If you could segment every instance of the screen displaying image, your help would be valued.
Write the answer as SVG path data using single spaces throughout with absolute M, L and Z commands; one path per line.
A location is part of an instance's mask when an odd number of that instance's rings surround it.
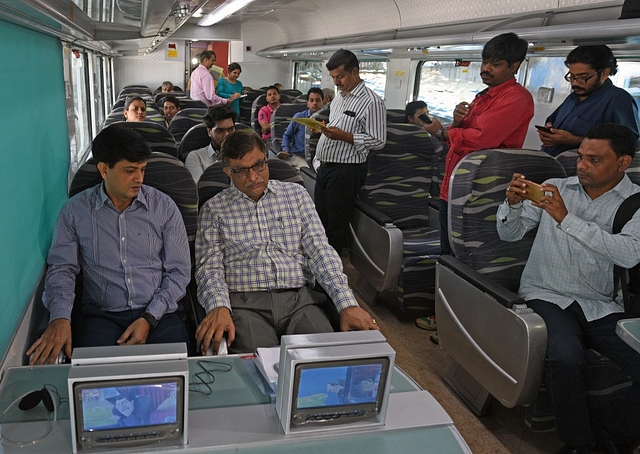
M 316 408 L 364 403 L 375 403 L 378 396 L 383 366 L 380 362 L 371 364 L 349 365 L 342 366 L 303 368 L 300 372 L 300 377 L 297 398 L 297 409 L 310 408 Z
M 178 390 L 178 382 L 165 382 L 149 383 L 127 386 L 82 387 L 79 397 L 82 410 L 83 428 L 85 432 L 107 430 L 117 428 L 142 427 L 176 423 L 178 415 L 176 394 Z

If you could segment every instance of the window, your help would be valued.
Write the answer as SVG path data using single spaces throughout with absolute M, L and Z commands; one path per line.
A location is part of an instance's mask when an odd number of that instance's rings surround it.
M 387 67 L 387 62 L 383 61 L 375 62 L 370 61 L 366 62 L 360 62 L 359 70 L 359 74 L 361 78 L 365 83 L 367 87 L 371 89 L 383 99 L 384 99 L 385 94 Z
M 67 57 L 68 71 L 65 71 L 65 80 L 67 88 L 67 115 L 69 123 L 69 128 L 71 151 L 71 155 L 70 170 L 71 174 L 75 173 L 89 151 L 91 142 L 91 121 L 89 97 L 87 84 L 88 68 L 86 54 L 80 50 L 65 47 L 65 54 Z
M 472 102 L 476 94 L 486 88 L 480 77 L 480 70 L 481 62 L 471 62 L 466 66 L 460 66 L 456 61 L 424 61 L 419 64 L 417 73 L 419 77 L 417 99 L 426 102 L 430 113 L 447 122 L 451 122 L 453 118 L 453 111 L 456 105 L 462 102 Z
M 299 90 L 305 94 L 310 88 L 315 87 L 321 88 L 322 74 L 322 62 L 295 62 L 294 71 L 294 88 Z

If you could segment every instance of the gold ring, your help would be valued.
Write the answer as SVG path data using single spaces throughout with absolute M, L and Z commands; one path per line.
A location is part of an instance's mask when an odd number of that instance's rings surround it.
M 372 319 L 373 324 L 377 324 L 376 320 L 374 319 Z

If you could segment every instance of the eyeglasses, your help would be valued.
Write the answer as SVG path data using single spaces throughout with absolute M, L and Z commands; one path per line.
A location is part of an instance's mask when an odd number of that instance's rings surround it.
M 603 71 L 601 70 L 598 71 L 588 76 L 576 76 L 572 75 L 569 71 L 564 77 L 564 78 L 567 82 L 571 82 L 576 81 L 579 83 L 584 84 L 588 82 L 589 80 L 598 75 Z
M 262 172 L 266 168 L 268 160 L 264 159 L 249 167 L 240 167 L 234 168 L 227 166 L 230 171 L 239 177 L 246 178 L 249 174 L 251 169 L 256 173 Z

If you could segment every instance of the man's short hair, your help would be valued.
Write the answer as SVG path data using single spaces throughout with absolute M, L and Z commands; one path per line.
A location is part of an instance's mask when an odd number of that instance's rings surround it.
M 355 68 L 359 67 L 359 62 L 356 56 L 351 52 L 344 49 L 340 49 L 334 53 L 326 64 L 326 68 L 331 71 L 341 66 L 344 66 L 344 70 L 349 71 L 353 70 Z
M 212 58 L 216 59 L 216 53 L 210 50 L 204 50 L 200 55 L 200 59 L 199 59 L 201 63 L 206 59 L 210 59 Z
M 173 103 L 177 109 L 180 109 L 180 102 L 178 98 L 174 96 L 169 96 L 165 97 L 165 102 L 168 102 L 166 101 Z
M 162 87 L 166 87 L 170 89 L 168 90 L 173 90 L 174 86 L 172 82 L 170 81 L 163 81 L 161 85 Z
M 127 111 L 132 103 L 137 100 L 143 101 L 141 102 L 145 103 L 145 107 L 146 106 L 146 102 L 142 97 L 138 96 L 130 96 L 126 97 L 124 105 L 124 110 Z
M 528 47 L 527 41 L 510 32 L 498 35 L 487 42 L 484 47 L 482 53 L 482 60 L 506 60 L 509 65 L 517 62 L 521 62 L 525 59 Z
M 405 114 L 408 120 L 410 116 L 411 117 L 420 109 L 427 109 L 427 105 L 424 101 L 420 100 L 416 100 L 418 101 L 413 101 L 408 103 L 405 108 Z
M 256 148 L 260 149 L 266 156 L 266 146 L 264 140 L 255 132 L 251 130 L 237 130 L 226 137 L 222 143 L 219 158 L 223 163 L 228 164 L 232 160 L 239 160 Z
M 92 152 L 93 156 L 97 162 L 105 162 L 111 169 L 118 161 L 125 160 L 131 162 L 140 162 L 148 160 L 151 153 L 151 148 L 145 139 L 136 131 L 129 127 L 116 124 L 112 124 L 102 130 L 95 138 L 92 143 Z
M 323 101 L 324 99 L 324 94 L 323 90 L 317 87 L 312 87 L 308 90 L 307 95 L 307 99 L 309 98 L 310 94 L 314 93 L 319 95 Z
M 229 118 L 233 120 L 234 124 L 237 122 L 237 114 L 234 109 L 226 105 L 219 106 L 214 106 L 209 108 L 203 117 L 203 121 L 209 129 L 214 129 L 217 121 L 221 121 Z
M 265 95 L 267 94 L 269 90 L 276 90 L 279 94 L 280 90 L 276 85 L 269 85 L 265 90 Z
M 618 157 L 625 155 L 629 155 L 633 158 L 636 152 L 635 148 L 637 137 L 628 127 L 622 125 L 610 123 L 601 123 L 590 128 L 585 134 L 585 138 L 590 139 L 608 140 L 611 147 Z
M 332 101 L 333 100 L 335 96 L 335 92 L 333 89 L 329 88 L 323 88 L 322 90 L 324 94 L 324 99 L 330 101 Z
M 568 68 L 570 64 L 580 63 L 590 65 L 594 70 L 599 71 L 609 68 L 611 76 L 617 74 L 617 61 L 609 47 L 605 45 L 585 45 L 583 46 L 578 46 L 569 53 L 564 63 Z

